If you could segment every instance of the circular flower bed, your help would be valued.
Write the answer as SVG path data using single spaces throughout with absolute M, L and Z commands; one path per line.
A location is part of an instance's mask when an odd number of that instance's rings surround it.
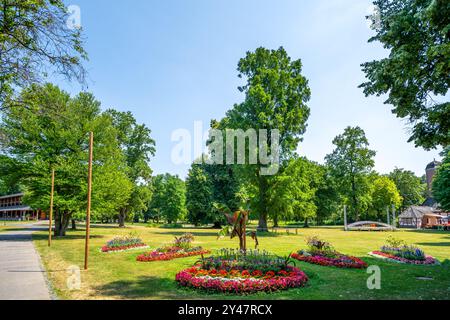
M 355 268 L 360 269 L 367 268 L 367 264 L 365 262 L 358 258 L 337 253 L 332 257 L 324 255 L 308 255 L 297 253 L 293 253 L 291 257 L 297 260 L 309 263 L 324 266 L 332 266 L 342 268 Z
M 141 243 L 139 244 L 135 244 L 120 246 L 110 247 L 106 245 L 101 248 L 101 252 L 107 253 L 114 252 L 119 252 L 131 250 L 148 248 L 148 245 L 144 244 L 145 243 Z
M 425 265 L 433 265 L 440 264 L 438 260 L 430 256 L 426 256 L 424 260 L 416 260 L 408 259 L 391 254 L 380 251 L 373 251 L 368 254 L 374 257 L 383 259 L 394 262 L 406 264 Z
M 171 248 L 171 250 L 165 251 L 160 251 L 158 250 L 142 254 L 137 257 L 137 261 L 143 262 L 160 261 L 164 261 L 193 256 L 211 253 L 209 251 L 201 248 L 194 248 L 191 250 L 186 251 L 181 248 Z
M 235 269 L 227 271 L 226 269 L 218 270 L 214 269 L 208 270 L 203 269 L 199 266 L 180 271 L 176 276 L 176 280 L 181 286 L 210 291 L 223 293 L 246 294 L 260 292 L 270 292 L 292 288 L 296 288 L 304 286 L 308 280 L 306 274 L 299 269 L 294 267 L 287 267 L 286 270 L 264 272 L 260 270 L 255 270 L 251 272 L 248 270 L 239 270 Z

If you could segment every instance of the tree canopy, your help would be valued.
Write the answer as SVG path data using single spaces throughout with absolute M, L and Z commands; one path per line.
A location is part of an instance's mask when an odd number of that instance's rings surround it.
M 69 15 L 66 7 L 62 0 L 32 0 L 22 1 L 0 0 L 0 109 L 5 107 L 4 102 L 9 99 L 9 106 L 13 100 L 15 104 L 27 104 L 15 97 L 17 91 L 32 84 L 40 83 L 50 72 L 55 72 L 64 76 L 68 79 L 76 79 L 84 84 L 86 72 L 82 65 L 83 60 L 87 60 L 87 55 L 83 47 L 83 41 L 80 29 L 67 27 L 67 22 Z
M 416 176 L 412 171 L 396 168 L 388 175 L 391 180 L 395 183 L 398 190 L 402 199 L 401 205 L 400 207 L 402 210 L 410 206 L 415 205 L 421 205 L 425 199 L 424 195 L 426 190 L 426 184 L 422 183 L 422 179 Z
M 450 104 L 447 95 L 450 83 L 450 7 L 447 0 L 378 0 L 374 2 L 378 10 L 380 21 L 374 24 L 376 33 L 368 42 L 380 41 L 385 49 L 390 51 L 389 57 L 376 61 L 368 62 L 361 65 L 369 80 L 361 85 L 366 95 L 389 95 L 385 103 L 393 106 L 393 112 L 397 117 L 407 119 L 412 127 L 412 134 L 409 141 L 426 149 L 450 145 Z
M 374 166 L 374 159 L 376 152 L 369 149 L 369 143 L 363 130 L 359 127 L 347 127 L 344 132 L 333 140 L 335 147 L 334 151 L 325 157 L 327 165 L 330 167 L 331 172 L 338 184 L 340 193 L 350 207 L 351 216 L 357 221 L 359 221 L 360 213 L 366 210 L 370 204 L 370 185 L 368 177 Z
M 441 207 L 442 209 L 446 210 L 450 210 L 450 146 L 443 152 L 444 158 L 442 163 L 439 167 L 437 171 L 436 175 L 433 181 L 432 191 L 434 197 Z

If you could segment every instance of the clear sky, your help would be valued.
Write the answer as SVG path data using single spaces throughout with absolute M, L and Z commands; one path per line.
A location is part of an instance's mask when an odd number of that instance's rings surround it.
M 365 97 L 358 87 L 365 79 L 359 64 L 387 55 L 380 44 L 367 44 L 372 33 L 364 17 L 370 12 L 371 0 L 151 0 L 112 1 L 108 0 L 66 0 L 67 4 L 79 5 L 81 12 L 81 22 L 86 38 L 86 47 L 90 60 L 86 65 L 89 72 L 89 91 L 93 92 L 104 108 L 132 111 L 136 118 L 150 127 L 157 144 L 157 153 L 151 165 L 155 173 L 171 172 L 185 178 L 189 166 L 172 164 L 171 152 L 176 143 L 170 140 L 173 130 L 183 128 L 193 131 L 195 121 L 203 121 L 206 131 L 211 119 L 220 119 L 232 105 L 243 100 L 243 95 L 236 89 L 242 82 L 237 76 L 237 62 L 246 52 L 261 46 L 273 49 L 283 46 L 293 59 L 302 59 L 305 75 L 309 80 L 313 96 L 310 102 L 311 113 L 306 134 L 299 148 L 299 153 L 323 164 L 324 156 L 333 150 L 332 139 L 350 125 L 358 125 L 364 129 L 369 140 L 371 148 L 377 151 L 376 170 L 384 174 L 399 166 L 423 175 L 426 164 L 439 156 L 439 150 L 430 152 L 415 148 L 408 140 L 408 124 L 392 115 L 390 105 L 383 105 L 384 97 Z M 78 84 L 60 84 L 64 88 L 74 94 L 81 89 Z

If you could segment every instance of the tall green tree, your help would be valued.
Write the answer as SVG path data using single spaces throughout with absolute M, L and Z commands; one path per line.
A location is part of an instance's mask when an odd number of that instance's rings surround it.
M 138 124 L 131 112 L 121 112 L 114 110 L 108 110 L 107 114 L 111 116 L 114 126 L 118 131 L 118 141 L 125 157 L 126 166 L 125 171 L 129 179 L 133 185 L 131 195 L 128 201 L 119 211 L 118 219 L 120 227 L 124 227 L 126 220 L 131 218 L 136 213 L 141 213 L 147 210 L 147 207 L 151 197 L 151 179 L 152 171 L 149 164 L 151 156 L 155 155 L 155 142 L 151 137 L 151 130 L 143 124 Z
M 344 132 L 333 140 L 335 147 L 334 151 L 325 158 L 327 164 L 330 168 L 332 174 L 337 182 L 341 194 L 345 200 L 350 206 L 350 213 L 352 218 L 359 222 L 361 212 L 367 210 L 370 204 L 370 185 L 369 176 L 374 166 L 375 151 L 369 149 L 369 143 L 363 130 L 359 127 L 347 127 Z
M 387 219 L 387 207 L 389 207 L 389 212 L 393 204 L 398 209 L 403 201 L 394 181 L 392 181 L 389 177 L 381 176 L 376 176 L 372 182 L 372 191 L 371 198 L 372 196 L 371 212 L 375 218 L 384 220 Z
M 388 175 L 391 180 L 395 183 L 398 190 L 402 198 L 402 202 L 400 208 L 402 211 L 408 207 L 414 205 L 419 205 L 423 203 L 425 199 L 424 195 L 427 188 L 425 183 L 423 183 L 421 177 L 417 177 L 412 171 L 396 168 Z
M 389 95 L 385 103 L 394 106 L 392 111 L 398 118 L 407 119 L 412 126 L 412 134 L 409 141 L 426 149 L 450 145 L 450 103 L 447 95 L 450 83 L 450 6 L 447 0 L 378 0 L 374 3 L 378 9 L 378 15 L 369 18 L 375 19 L 374 27 L 376 34 L 369 42 L 379 41 L 390 52 L 389 57 L 376 61 L 368 62 L 361 65 L 369 80 L 361 85 L 366 95 Z
M 117 141 L 117 130 L 113 127 L 110 116 L 101 113 L 99 102 L 90 93 L 81 93 L 73 98 L 68 94 L 55 86 L 48 84 L 44 86 L 34 85 L 24 90 L 20 97 L 25 107 L 13 104 L 5 109 L 0 124 L 1 147 L 0 168 L 0 175 L 10 180 L 16 180 L 24 187 L 25 195 L 24 200 L 34 208 L 48 210 L 49 206 L 50 180 L 51 169 L 56 169 L 54 209 L 55 207 L 55 235 L 64 236 L 70 220 L 75 216 L 86 211 L 87 185 L 88 143 L 90 130 L 95 133 L 95 139 L 93 175 L 94 184 L 92 198 L 92 214 L 103 214 L 105 209 L 116 210 L 126 202 L 129 197 L 128 179 L 123 170 L 124 158 Z
M 317 207 L 314 201 L 320 177 L 319 176 L 318 165 L 304 158 L 301 157 L 287 161 L 280 173 L 269 180 L 269 197 L 268 206 L 270 214 L 269 215 L 274 221 L 274 225 L 278 227 L 278 219 L 302 221 L 305 221 L 305 226 L 308 226 L 308 219 L 315 218 L 317 211 Z
M 186 218 L 187 211 L 186 208 L 186 187 L 185 182 L 175 175 L 165 174 L 163 175 L 157 175 L 154 179 L 153 186 L 154 192 L 149 207 L 149 214 L 156 219 L 165 219 L 169 224 L 177 222 L 180 219 Z
M 186 181 L 186 207 L 188 212 L 187 217 L 188 221 L 197 226 L 201 224 L 205 224 L 213 222 L 213 216 L 215 212 L 213 205 L 213 185 L 210 177 L 204 168 L 204 165 L 200 164 L 193 164 L 188 174 Z
M 8 105 L 14 104 L 27 105 L 21 99 L 16 97 L 17 90 L 42 81 L 46 78 L 47 74 L 56 73 L 61 74 L 68 79 L 76 79 L 83 84 L 86 72 L 82 65 L 83 60 L 88 58 L 83 46 L 82 30 L 78 28 L 68 28 L 67 23 L 70 16 L 62 0 L 30 0 L 22 1 L 0 0 L 0 110 L 5 107 L 4 101 L 9 100 Z
M 329 167 L 325 165 L 317 165 L 317 174 L 316 178 L 317 184 L 317 189 L 315 195 L 314 201 L 317 208 L 316 216 L 317 222 L 320 226 L 326 219 L 332 218 L 332 214 L 333 215 L 337 216 L 342 204 L 339 192 L 337 183 L 333 176 Z
M 239 61 L 238 67 L 239 77 L 246 79 L 246 84 L 238 88 L 245 94 L 245 101 L 239 104 L 235 104 L 233 108 L 226 113 L 226 117 L 221 122 L 219 128 L 224 129 L 241 129 L 245 132 L 249 129 L 259 130 L 260 129 L 279 130 L 280 135 L 279 148 L 281 159 L 287 159 L 295 153 L 302 136 L 306 129 L 306 123 L 310 113 L 307 103 L 311 95 L 307 80 L 302 74 L 302 64 L 300 60 L 292 60 L 288 55 L 285 49 L 281 47 L 277 50 L 269 50 L 261 47 L 252 52 L 247 52 L 246 56 Z M 258 201 L 254 210 L 259 216 L 258 230 L 267 231 L 269 188 L 269 176 L 261 174 L 261 170 L 264 166 L 260 160 L 258 164 L 245 166 L 247 181 L 256 187 Z M 272 149 L 272 141 L 268 138 L 267 145 L 268 149 Z
M 442 163 L 439 167 L 437 171 L 436 175 L 433 181 L 432 191 L 434 197 L 439 204 L 441 208 L 445 210 L 450 211 L 450 147 L 448 147 L 443 151 L 444 158 Z

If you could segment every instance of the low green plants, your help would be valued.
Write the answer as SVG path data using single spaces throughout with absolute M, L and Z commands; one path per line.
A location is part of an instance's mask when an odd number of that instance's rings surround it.
M 422 250 L 416 246 L 412 245 L 408 245 L 405 241 L 390 236 L 386 241 L 386 245 L 381 247 L 381 252 L 388 254 L 405 259 L 409 260 L 424 261 L 426 260 L 426 256 L 423 250 Z
M 101 248 L 102 252 L 122 251 L 124 250 L 142 247 L 146 247 L 146 246 L 138 235 L 134 232 L 130 232 L 129 234 L 120 236 L 116 236 L 112 239 L 108 241 L 106 245 Z

